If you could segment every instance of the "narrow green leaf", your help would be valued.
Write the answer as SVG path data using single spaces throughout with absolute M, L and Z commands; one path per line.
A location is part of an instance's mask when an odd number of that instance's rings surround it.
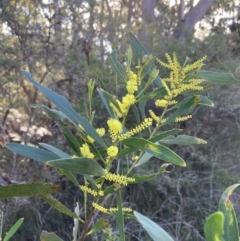
M 59 159 L 59 156 L 51 152 L 47 151 L 34 147 L 20 144 L 16 143 L 10 143 L 6 145 L 6 148 L 13 152 L 18 154 L 29 158 L 44 163 L 51 160 Z
M 117 61 L 117 53 L 115 49 L 110 55 L 109 59 L 108 59 L 112 67 L 117 73 L 120 78 L 125 82 L 126 82 L 127 78 L 124 70 L 122 65 Z
M 174 152 L 168 148 L 162 145 L 155 145 L 150 144 L 152 145 L 148 145 L 147 149 L 146 147 L 145 150 L 146 152 L 164 161 L 169 162 L 173 164 L 178 165 L 183 167 L 187 165 L 186 164 L 183 159 Z
M 87 119 L 83 117 L 74 110 L 69 102 L 62 96 L 54 92 L 48 88 L 43 86 L 35 81 L 32 77 L 31 74 L 26 71 L 22 70 L 22 72 L 27 79 L 39 90 L 57 107 L 59 111 L 60 111 L 68 117 L 71 121 L 76 122 L 81 125 L 84 129 L 87 135 L 88 135 L 95 139 L 101 146 L 106 147 L 106 145 L 103 140 L 96 131 L 94 127 L 89 123 Z
M 137 105 L 132 105 L 132 107 L 131 107 L 133 111 L 134 115 L 136 119 L 136 125 L 140 125 L 141 124 L 139 112 L 136 106 Z
M 42 231 L 40 238 L 40 241 L 63 241 L 61 238 L 54 233 L 52 232 Z
M 159 140 L 159 143 L 171 144 L 182 145 L 193 145 L 206 144 L 208 143 L 204 140 L 199 138 L 197 138 L 193 136 L 183 135 L 179 135 L 176 137 L 175 137 L 171 135 L 163 139 Z
M 227 188 L 221 196 L 219 203 L 219 211 L 221 211 L 223 213 L 224 217 L 224 232 L 223 239 L 227 241 L 229 240 L 234 241 L 239 241 L 239 236 L 238 225 L 235 212 L 233 207 L 232 203 L 229 198 L 233 192 L 240 184 L 236 184 Z
M 192 97 L 182 106 L 167 119 L 162 125 L 166 125 L 171 123 L 178 117 L 179 117 L 189 114 L 196 106 L 199 99 L 197 96 L 194 96 Z
M 81 155 L 80 150 L 80 144 L 76 138 L 76 136 L 72 134 L 72 133 L 69 128 L 65 126 L 63 130 L 63 133 L 69 144 L 72 149 L 76 154 L 80 156 Z
M 165 172 L 166 172 L 166 168 L 170 165 L 172 164 L 165 163 L 163 164 L 162 164 L 158 172 L 153 174 L 147 175 L 134 175 L 131 177 L 135 179 L 136 180 L 132 183 L 141 183 L 153 180 L 154 179 L 159 175 Z
M 97 91 L 100 97 L 108 112 L 111 117 L 111 118 L 115 118 L 115 114 L 110 105 L 109 100 L 107 100 L 103 94 L 104 93 L 100 90 L 102 89 L 97 89 Z
M 145 216 L 135 211 L 134 210 L 134 214 L 138 221 L 143 227 L 147 232 L 153 240 L 154 241 L 174 241 L 170 235 L 156 223 L 151 220 Z
M 44 105 L 40 104 L 35 104 L 31 106 L 34 108 L 39 108 L 43 109 L 44 112 L 51 118 L 58 121 L 63 121 L 61 120 L 66 119 L 69 120 L 73 125 L 77 125 L 63 113 L 60 111 L 53 109 L 51 109 Z
M 171 129 L 173 130 L 165 131 L 155 136 L 148 140 L 155 143 L 156 142 L 169 136 L 172 135 L 179 133 L 179 132 L 183 130 L 181 129 Z
M 147 140 L 139 138 L 129 138 L 121 141 L 122 143 L 123 144 L 127 146 L 136 150 L 139 149 L 143 149 L 143 150 L 151 155 L 156 157 L 164 161 L 169 162 L 176 165 L 182 166 L 186 166 L 186 164 L 183 159 L 174 152 L 168 148 L 164 146 L 159 144 L 155 144 Z M 138 164 L 138 166 L 142 164 L 144 164 L 139 161 Z
M 94 225 L 91 229 L 87 234 L 88 235 L 92 234 L 107 227 L 109 223 L 108 224 L 108 220 L 101 218 L 94 224 Z
M 147 51 L 140 42 L 135 36 L 132 32 L 129 32 L 129 35 L 132 48 L 134 53 L 137 58 L 137 59 L 142 60 L 143 56 L 145 55 L 149 55 L 149 53 Z M 154 82 L 155 82 L 158 87 L 160 87 L 162 85 L 159 76 L 157 76 Z M 152 63 L 149 68 L 149 75 L 150 75 L 152 71 L 155 67 L 156 66 Z
M 223 241 L 222 237 L 224 232 L 223 225 L 224 227 L 224 217 L 223 213 L 218 211 L 212 214 L 208 217 L 204 226 L 204 233 L 207 240 L 208 241 Z
M 138 102 L 140 102 L 148 100 L 157 98 L 160 99 L 166 95 L 167 93 L 165 88 L 164 87 L 160 87 L 151 92 L 141 96 L 141 97 L 138 98 Z
M 198 104 L 203 105 L 210 107 L 214 107 L 214 103 L 209 99 L 205 96 L 198 96 L 200 97 L 200 101 L 199 99 Z
M 57 185 L 41 183 L 34 183 L 32 184 L 21 184 L 2 186 L 0 188 L 0 200 L 16 197 L 28 197 L 40 195 L 47 194 L 59 191 L 61 186 Z
M 38 143 L 40 146 L 51 152 L 55 154 L 60 158 L 70 158 L 72 157 L 68 154 L 55 147 L 52 146 L 45 143 Z
M 66 215 L 76 219 L 81 220 L 75 213 L 71 211 L 65 206 L 60 202 L 52 196 L 49 194 L 44 194 L 46 195 L 41 195 L 41 198 L 45 200 L 49 205 L 57 210 L 62 213 Z
M 97 176 L 101 176 L 105 175 L 105 171 L 103 169 L 96 160 L 88 158 L 82 157 L 75 157 L 77 158 L 72 158 L 60 159 L 52 161 L 48 161 L 47 164 L 47 165 L 52 166 L 57 168 L 66 170 L 70 171 L 74 173 L 80 174 L 84 174 Z
M 7 234 L 3 240 L 4 241 L 8 241 L 16 232 L 22 224 L 24 220 L 24 218 L 20 218 L 10 229 L 7 233 Z
M 195 78 L 202 78 L 209 82 L 213 84 L 226 84 L 224 85 L 231 84 L 240 84 L 240 80 L 234 78 L 234 76 L 230 73 L 220 73 L 209 71 L 201 70 L 196 74 Z
M 118 153 L 117 157 L 119 157 L 124 156 L 133 152 L 137 149 L 133 148 L 127 148 L 127 147 L 123 149 Z
M 116 214 L 117 224 L 117 225 L 119 232 L 119 236 L 121 241 L 125 241 L 124 223 L 123 211 L 122 210 L 122 205 L 121 190 L 118 189 L 116 192 L 117 200 L 117 206 L 118 210 Z
M 77 180 L 73 174 L 72 173 L 72 172 L 62 169 L 59 169 L 59 172 L 63 175 L 64 175 L 75 184 L 75 186 L 79 187 L 80 186 Z

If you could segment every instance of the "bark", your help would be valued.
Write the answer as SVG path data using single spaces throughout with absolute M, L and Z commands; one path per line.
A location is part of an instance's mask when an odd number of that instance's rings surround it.
M 148 25 L 155 21 L 155 18 L 154 9 L 156 6 L 156 0 L 143 0 L 142 9 L 142 18 L 145 26 L 138 30 L 138 36 L 140 40 L 149 52 L 152 52 L 152 41 L 150 35 L 150 33 L 148 33 Z
M 215 0 L 200 0 L 197 5 L 189 10 L 186 14 L 183 19 L 181 19 L 176 27 L 173 32 L 173 36 L 174 38 L 184 40 L 187 34 L 192 32 L 194 28 L 196 23 L 201 20 L 214 3 Z

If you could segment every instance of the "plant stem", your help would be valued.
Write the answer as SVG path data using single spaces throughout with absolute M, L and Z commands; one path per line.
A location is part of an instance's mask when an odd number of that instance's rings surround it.
M 121 194 L 121 190 L 117 190 L 116 194 L 117 196 L 117 204 L 118 208 L 117 217 L 117 225 L 119 230 L 120 240 L 121 241 L 125 241 L 124 225 L 124 221 L 122 209 L 122 203 Z

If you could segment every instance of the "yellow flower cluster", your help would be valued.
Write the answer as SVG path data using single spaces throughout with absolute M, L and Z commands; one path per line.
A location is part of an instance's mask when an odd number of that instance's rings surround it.
M 133 94 L 136 90 L 137 92 L 138 86 L 140 83 L 140 81 L 139 81 L 137 76 L 133 71 L 129 70 L 127 72 L 129 79 L 127 82 L 126 87 L 127 90 L 129 94 Z
M 188 115 L 180 117 L 179 117 L 175 119 L 175 122 L 178 122 L 185 121 L 192 118 L 192 115 Z
M 107 124 L 109 128 L 110 137 L 111 137 L 114 142 L 118 136 L 122 133 L 122 125 L 120 121 L 116 119 L 112 119 L 112 118 L 108 120 L 107 123 Z
M 96 191 L 86 186 L 80 185 L 80 189 L 84 192 L 86 192 L 94 196 L 94 197 L 97 196 L 103 196 L 104 194 L 104 192 L 102 190 Z
M 119 136 L 119 139 L 122 140 L 130 137 L 140 132 L 144 129 L 152 125 L 152 123 L 153 119 L 151 118 L 145 118 L 143 122 L 141 124 L 129 131 L 128 131 L 125 133 Z
M 106 180 L 115 182 L 126 186 L 127 184 L 136 181 L 134 180 L 136 179 L 132 178 L 122 175 L 120 175 L 112 173 L 106 173 L 106 175 L 104 177 Z
M 114 146 L 110 146 L 107 150 L 107 152 L 110 158 L 111 157 L 115 157 L 118 153 L 118 147 Z
M 94 158 L 94 157 L 93 153 L 91 153 L 90 149 L 87 143 L 86 143 L 81 146 L 83 147 L 80 147 L 80 151 L 83 157 L 90 158 Z
M 177 57 L 175 53 L 174 52 L 172 57 L 168 54 L 165 55 L 167 59 L 167 63 L 164 62 L 158 59 L 157 60 L 159 64 L 171 70 L 171 72 L 169 78 L 163 78 L 162 80 L 162 84 L 165 89 L 167 93 L 167 94 L 163 99 L 159 99 L 155 101 L 156 106 L 161 107 L 167 107 L 168 105 L 172 105 L 176 103 L 176 101 L 172 99 L 181 94 L 185 91 L 190 90 L 203 90 L 203 88 L 200 84 L 204 81 L 204 79 L 200 79 L 188 78 L 187 74 L 192 71 L 198 71 L 203 66 L 203 62 L 206 58 L 206 56 L 197 61 L 192 64 L 187 65 L 182 67 L 178 61 Z
M 134 95 L 132 94 L 128 94 L 122 97 L 122 102 L 118 100 L 116 100 L 120 109 L 120 111 L 115 105 L 114 106 L 111 102 L 110 105 L 119 118 L 123 117 L 121 116 L 126 116 L 127 112 L 128 114 L 129 109 L 131 106 L 132 105 L 136 102 L 136 99 Z

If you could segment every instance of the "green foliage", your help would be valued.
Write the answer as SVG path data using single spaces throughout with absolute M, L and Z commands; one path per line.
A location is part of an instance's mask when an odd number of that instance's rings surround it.
M 26 196 L 39 195 L 55 209 L 73 218 L 76 222 L 81 221 L 81 234 L 78 238 L 82 241 L 89 235 L 107 227 L 107 223 L 102 219 L 95 220 L 95 216 L 99 211 L 116 219 L 119 240 L 124 241 L 126 237 L 125 228 L 126 218 L 134 219 L 131 208 L 123 205 L 122 195 L 123 187 L 152 180 L 162 174 L 167 172 L 167 167 L 171 165 L 186 166 L 186 162 L 175 152 L 164 144 L 185 145 L 193 145 L 206 144 L 205 140 L 189 135 L 176 135 L 182 130 L 168 127 L 174 123 L 186 121 L 192 118 L 191 113 L 200 105 L 212 107 L 213 103 L 205 96 L 199 94 L 211 87 L 207 82 L 220 84 L 228 82 L 239 83 L 239 81 L 228 75 L 214 72 L 199 72 L 203 65 L 204 57 L 193 63 L 181 65 L 176 54 L 170 55 L 166 54 L 167 63 L 157 59 L 157 63 L 171 71 L 169 77 L 160 79 L 154 57 L 148 54 L 144 48 L 134 35 L 130 32 L 131 46 L 132 50 L 128 49 L 126 62 L 127 66 L 121 65 L 117 60 L 115 50 L 111 55 L 109 60 L 112 67 L 117 73 L 118 77 L 123 81 L 126 88 L 124 96 L 120 99 L 109 93 L 105 85 L 101 82 L 98 91 L 100 97 L 110 116 L 107 122 L 95 128 L 93 122 L 95 114 L 92 108 L 95 81 L 89 81 L 87 100 L 80 101 L 80 106 L 84 109 L 85 117 L 78 113 L 64 97 L 35 81 L 29 72 L 22 71 L 27 80 L 46 96 L 58 110 L 52 110 L 44 105 L 33 106 L 42 108 L 49 116 L 59 122 L 70 148 L 69 153 L 64 152 L 53 146 L 43 143 L 38 144 L 46 150 L 35 147 L 11 143 L 7 144 L 7 148 L 16 153 L 46 164 L 51 167 L 55 167 L 59 172 L 70 180 L 84 196 L 82 216 L 71 211 L 64 205 L 49 194 L 56 190 L 56 186 L 52 186 L 48 184 L 29 184 L 34 190 L 19 189 L 15 196 Z M 164 230 L 150 220 L 139 213 L 134 211 L 135 216 L 154 240 L 174 240 Z M 158 171 L 150 174 L 146 172 L 140 175 L 138 171 L 141 165 L 151 163 L 154 157 L 166 163 L 158 165 Z M 43 232 L 40 240 L 62 240 L 54 234 Z M 129 114 L 132 109 L 137 123 L 133 128 L 128 126 Z M 232 209 L 223 211 L 225 219 L 234 217 Z M 5 195 L 5 187 L 0 187 L 0 198 L 4 199 L 14 195 Z M 156 111 L 145 107 L 148 100 L 155 103 Z M 84 182 L 83 186 L 79 183 L 75 174 L 82 175 Z M 73 239 L 77 240 L 77 234 L 75 230 Z M 157 86 L 154 91 L 150 90 L 152 86 Z M 181 95 L 185 96 L 183 100 L 178 99 Z M 146 110 L 150 114 L 146 119 Z M 212 226 L 212 217 L 209 222 Z M 93 229 L 89 228 L 93 223 Z M 166 132 L 165 128 L 170 128 Z

